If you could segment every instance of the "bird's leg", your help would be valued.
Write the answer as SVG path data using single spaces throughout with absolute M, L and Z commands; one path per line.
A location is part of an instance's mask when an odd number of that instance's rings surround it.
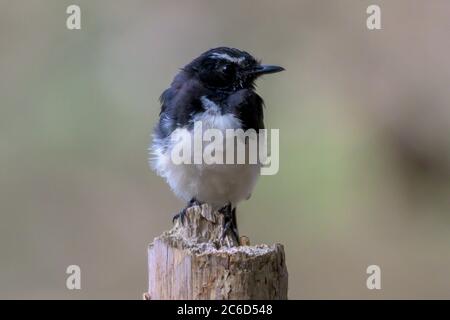
M 185 208 L 184 208 L 178 213 L 173 216 L 172 222 L 174 223 L 176 219 L 180 218 L 182 223 L 184 223 L 184 218 L 188 209 L 191 207 L 195 206 L 199 206 L 201 205 L 201 201 L 200 203 L 194 196 L 188 203 Z
M 223 207 L 218 212 L 224 215 L 224 223 L 223 228 L 222 239 L 224 239 L 226 235 L 227 232 L 230 231 L 232 235 L 236 240 L 239 245 L 239 235 L 237 227 L 236 214 L 236 208 L 232 208 L 232 207 L 231 203 L 229 203 Z

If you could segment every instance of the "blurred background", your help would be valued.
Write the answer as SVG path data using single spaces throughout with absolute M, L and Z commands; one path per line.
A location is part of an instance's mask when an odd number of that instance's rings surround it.
M 0 0 L 0 298 L 48 299 L 113 298 L 140 299 L 147 286 L 146 248 L 152 239 L 171 227 L 171 216 L 184 205 L 147 166 L 147 148 L 159 111 L 158 97 L 181 67 L 208 48 L 225 45 L 245 49 L 267 63 L 283 65 L 288 71 L 259 80 L 258 91 L 266 101 L 266 126 L 280 129 L 280 170 L 277 175 L 261 177 L 251 199 L 238 207 L 240 230 L 253 244 L 278 242 L 285 244 L 291 299 L 330 298 L 450 298 L 450 41 L 450 2 L 445 0 L 353 1 L 268 1 L 174 1 Z M 381 5 L 383 30 L 369 31 L 366 27 L 366 9 L 371 4 Z M 382 267 L 382 291 L 366 289 L 366 267 L 374 263 Z M 82 30 L 69 31 L 66 27 L 66 7 L 72 3 L 81 6 Z M 66 290 L 66 266 L 73 264 L 80 265 L 82 290 Z

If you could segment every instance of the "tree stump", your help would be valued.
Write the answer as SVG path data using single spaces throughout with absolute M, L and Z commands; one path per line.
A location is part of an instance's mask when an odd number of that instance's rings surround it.
M 184 221 L 178 219 L 171 230 L 154 239 L 153 243 L 148 246 L 148 272 L 149 276 L 148 293 L 144 294 L 144 299 L 163 299 L 174 300 L 183 299 L 187 300 L 196 299 L 287 299 L 288 275 L 285 260 L 284 247 L 280 244 L 250 246 L 248 242 L 244 244 L 245 237 L 241 237 L 241 246 L 228 234 L 222 240 L 223 224 L 223 215 L 212 211 L 210 207 L 205 204 L 201 206 L 195 206 L 188 209 Z

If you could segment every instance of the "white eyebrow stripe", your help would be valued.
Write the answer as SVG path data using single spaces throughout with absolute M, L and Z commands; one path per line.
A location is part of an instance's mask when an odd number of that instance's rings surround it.
M 214 53 L 210 55 L 215 58 L 222 59 L 235 63 L 240 63 L 246 59 L 242 57 L 236 58 L 238 57 L 232 57 L 227 54 L 223 53 Z

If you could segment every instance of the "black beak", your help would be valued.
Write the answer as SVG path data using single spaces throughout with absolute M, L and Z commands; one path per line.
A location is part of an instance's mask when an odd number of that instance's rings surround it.
M 252 70 L 251 73 L 255 75 L 259 75 L 275 73 L 280 72 L 285 70 L 284 68 L 279 66 L 273 65 L 259 65 L 259 66 Z

